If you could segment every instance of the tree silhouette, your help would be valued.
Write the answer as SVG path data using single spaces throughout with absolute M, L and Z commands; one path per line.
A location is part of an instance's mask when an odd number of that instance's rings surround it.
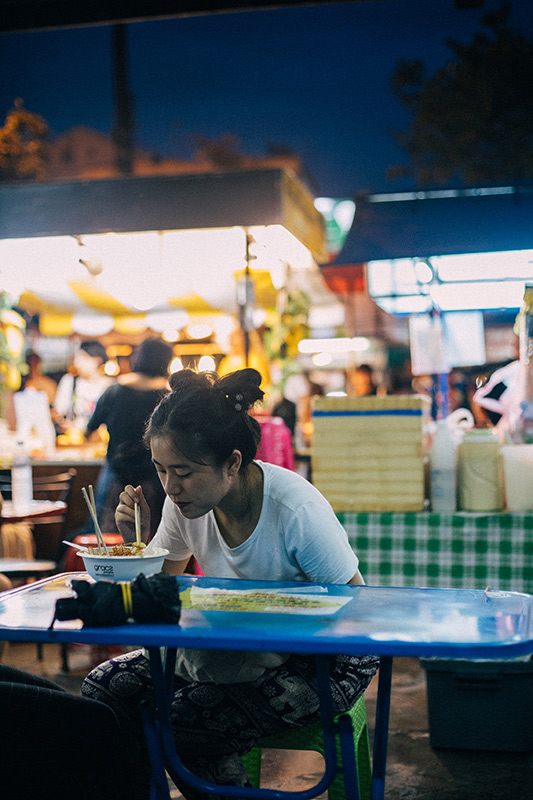
M 197 156 L 200 160 L 204 160 L 211 164 L 215 169 L 230 169 L 241 168 L 246 164 L 247 158 L 243 153 L 239 152 L 239 142 L 238 137 L 230 133 L 222 134 L 219 139 L 212 139 L 206 136 L 198 135 L 194 137 L 197 150 Z
M 41 177 L 44 171 L 47 148 L 48 125 L 41 116 L 24 109 L 22 99 L 17 99 L 14 103 L 14 108 L 7 112 L 4 126 L 0 128 L 0 180 L 4 181 L 24 179 L 33 179 Z
M 533 178 L 533 41 L 509 26 L 510 3 L 506 2 L 495 13 L 482 16 L 481 24 L 489 31 L 476 33 L 469 44 L 462 44 L 452 39 L 446 41 L 454 56 L 453 60 L 428 78 L 424 64 L 418 60 L 401 60 L 392 75 L 392 88 L 399 100 L 414 116 L 408 132 L 394 131 L 392 135 L 409 156 L 409 165 L 389 167 L 388 176 L 392 178 L 412 175 L 420 185 L 447 183 L 454 179 L 469 184 L 528 181 Z

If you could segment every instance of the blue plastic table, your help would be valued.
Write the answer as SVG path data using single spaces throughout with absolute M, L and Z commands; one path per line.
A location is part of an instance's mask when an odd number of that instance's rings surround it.
M 56 600 L 71 593 L 68 585 L 71 579 L 88 576 L 70 573 L 50 578 L 0 595 L 0 640 L 21 640 L 43 642 L 75 642 L 147 646 L 156 690 L 156 710 L 143 709 L 154 780 L 154 797 L 169 797 L 164 765 L 168 763 L 195 786 L 218 794 L 258 798 L 287 798 L 286 792 L 236 787 L 216 787 L 191 776 L 176 756 L 168 715 L 169 689 L 177 647 L 311 653 L 317 656 L 326 744 L 326 776 L 312 789 L 289 794 L 295 800 L 306 800 L 323 792 L 333 775 L 335 762 L 326 655 L 376 653 L 382 657 L 379 676 L 373 761 L 372 799 L 378 800 L 384 796 L 388 720 L 390 703 L 392 663 L 393 656 L 437 657 L 466 659 L 487 658 L 512 658 L 533 652 L 533 596 L 519 593 L 469 590 L 357 586 L 218 579 L 183 576 L 178 579 L 185 603 L 179 625 L 130 623 L 123 626 L 103 628 L 81 628 L 81 622 L 58 623 L 50 630 Z M 354 761 L 347 746 L 343 750 L 343 765 L 346 777 L 347 798 L 357 798 Z M 160 647 L 167 648 L 167 658 L 162 662 Z M 345 731 L 345 745 L 351 740 L 351 731 Z

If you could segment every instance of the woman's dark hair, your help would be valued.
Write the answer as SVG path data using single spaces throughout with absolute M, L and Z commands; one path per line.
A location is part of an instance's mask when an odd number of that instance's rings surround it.
M 173 357 L 173 351 L 172 347 L 161 339 L 157 338 L 151 338 L 144 340 L 132 358 L 132 366 L 133 372 L 141 373 L 150 377 L 168 377 L 169 366 Z
M 262 378 L 259 372 L 253 369 L 238 370 L 221 378 L 213 372 L 198 373 L 188 368 L 173 374 L 170 379 L 171 392 L 162 399 L 152 414 L 145 433 L 145 443 L 149 445 L 153 438 L 163 437 L 170 440 L 174 448 L 196 463 L 212 464 L 220 468 L 236 448 L 242 454 L 242 466 L 246 467 L 255 457 L 261 437 L 260 423 L 247 413 L 257 401 L 262 400 L 264 393 L 260 388 Z
M 107 361 L 107 353 L 105 347 L 99 342 L 95 340 L 81 342 L 80 349 L 86 352 L 90 356 L 94 358 L 100 358 L 103 364 Z

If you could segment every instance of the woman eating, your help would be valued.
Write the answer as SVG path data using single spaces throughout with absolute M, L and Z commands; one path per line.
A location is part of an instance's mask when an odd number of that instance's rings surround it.
M 327 583 L 362 584 L 357 558 L 328 501 L 307 481 L 295 472 L 254 459 L 261 435 L 259 423 L 247 412 L 263 398 L 260 373 L 246 368 L 221 378 L 213 373 L 178 372 L 170 377 L 171 391 L 153 411 L 144 436 L 166 495 L 161 522 L 153 542 L 169 551 L 163 571 L 176 575 L 182 575 L 192 555 L 206 576 Z M 302 654 L 196 650 L 178 650 L 171 716 L 177 752 L 185 765 L 198 776 L 215 783 L 240 786 L 250 785 L 240 756 L 250 750 L 260 738 L 317 721 L 320 717 L 314 657 Z M 148 797 L 149 771 L 138 707 L 141 700 L 153 697 L 148 657 L 140 650 L 117 657 L 95 668 L 84 681 L 83 694 L 110 704 L 123 725 L 126 736 L 134 736 L 132 765 L 145 772 L 138 780 L 139 797 Z M 347 711 L 363 693 L 379 665 L 377 656 L 341 656 L 332 659 L 330 674 L 335 715 Z M 116 525 L 126 541 L 134 539 L 135 505 L 140 503 L 143 538 L 149 538 L 150 512 L 140 487 L 129 485 L 121 492 L 116 513 Z M 176 780 L 185 798 L 204 797 L 198 791 Z

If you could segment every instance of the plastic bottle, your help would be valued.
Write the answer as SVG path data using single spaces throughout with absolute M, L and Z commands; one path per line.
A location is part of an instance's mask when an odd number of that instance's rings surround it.
M 12 481 L 12 493 L 13 509 L 16 514 L 25 514 L 30 511 L 33 494 L 32 469 L 31 462 L 23 441 L 18 441 L 14 452 L 11 471 Z
M 503 507 L 503 472 L 502 459 L 498 437 L 493 429 L 476 429 L 466 432 L 458 450 L 458 485 L 459 505 L 461 510 L 471 512 L 501 511 Z
M 437 420 L 436 427 L 429 458 L 430 472 L 430 488 L 431 510 L 436 513 L 453 513 L 456 509 L 456 449 L 453 437 L 446 420 Z

